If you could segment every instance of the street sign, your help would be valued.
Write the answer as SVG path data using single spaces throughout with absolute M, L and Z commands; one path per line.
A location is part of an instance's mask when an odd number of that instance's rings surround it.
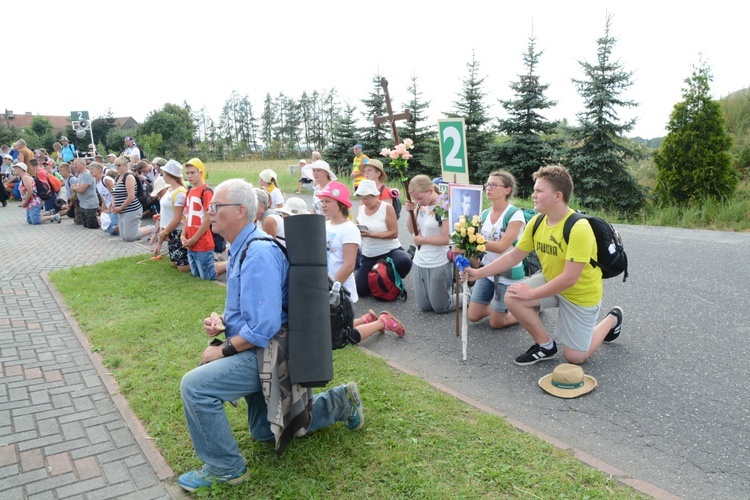
M 465 123 L 464 118 L 438 119 L 439 140 L 442 171 L 442 178 L 446 182 L 469 184 L 469 176 L 466 147 L 466 142 Z
M 71 111 L 71 121 L 84 121 L 82 120 L 88 121 L 89 119 L 89 112 L 87 111 Z

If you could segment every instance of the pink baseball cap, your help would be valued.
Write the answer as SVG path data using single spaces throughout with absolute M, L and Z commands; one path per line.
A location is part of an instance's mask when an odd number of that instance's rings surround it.
M 347 208 L 351 208 L 352 204 L 350 200 L 350 192 L 348 187 L 340 182 L 335 181 L 328 184 L 318 193 L 317 197 L 327 197 L 343 203 Z

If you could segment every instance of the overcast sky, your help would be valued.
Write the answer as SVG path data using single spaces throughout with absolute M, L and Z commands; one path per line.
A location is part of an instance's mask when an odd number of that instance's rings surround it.
M 418 76 L 424 100 L 431 101 L 430 121 L 452 110 L 474 50 L 493 117 L 505 116 L 497 100 L 514 98 L 508 85 L 524 72 L 522 57 L 532 33 L 542 54 L 537 74 L 548 87 L 547 98 L 559 102 L 545 117 L 575 122 L 583 104 L 571 80 L 584 78 L 578 61 L 596 62 L 596 40 L 603 35 L 606 14 L 612 14 L 611 34 L 618 39 L 612 57 L 633 73 L 633 85 L 622 97 L 640 103 L 634 110 L 622 110 L 621 118 L 639 118 L 631 136 L 662 137 L 674 104 L 681 100 L 684 82 L 702 56 L 713 71 L 712 91 L 715 99 L 750 86 L 750 66 L 747 62 L 748 3 L 719 0 L 697 4 L 651 1 L 546 1 L 513 3 L 467 0 L 459 2 L 382 0 L 366 2 L 288 0 L 237 2 L 84 1 L 65 3 L 32 0 L 4 5 L 3 20 L 12 20 L 13 32 L 4 37 L 6 68 L 2 78 L 0 107 L 19 113 L 67 115 L 74 110 L 88 110 L 93 119 L 110 108 L 116 116 L 132 116 L 139 122 L 166 102 L 187 103 L 196 110 L 204 106 L 215 121 L 233 89 L 250 97 L 256 116 L 260 116 L 266 92 L 275 97 L 281 91 L 297 100 L 303 91 L 336 89 L 342 101 L 363 109 L 360 100 L 367 97 L 375 74 L 386 76 L 395 107 L 401 110 L 412 75 Z

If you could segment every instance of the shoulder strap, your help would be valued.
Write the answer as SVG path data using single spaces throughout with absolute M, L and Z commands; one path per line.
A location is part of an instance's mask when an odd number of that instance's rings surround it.
M 503 224 L 502 227 L 504 231 L 507 229 L 509 222 L 512 217 L 519 209 L 518 207 L 512 206 L 506 213 L 506 214 L 503 220 Z
M 568 218 L 565 223 L 563 229 L 563 238 L 567 245 L 569 243 L 569 239 L 571 230 L 573 226 L 576 222 L 585 217 L 581 213 L 577 212 L 573 212 Z
M 536 232 L 542 221 L 545 217 L 545 214 L 541 214 L 537 219 L 533 227 L 532 234 L 532 238 L 533 238 Z
M 287 250 L 279 241 L 274 238 L 268 237 L 261 237 L 257 238 L 252 238 L 244 247 L 239 259 L 238 266 L 239 271 L 245 258 L 249 247 L 252 242 L 257 241 L 270 241 L 274 243 L 282 252 L 287 260 L 288 260 Z
M 188 191 L 183 187 L 181 186 L 174 190 L 172 194 L 172 204 L 173 208 L 175 206 L 176 198 L 179 193 L 184 192 L 186 193 Z
M 202 205 L 206 208 L 205 203 L 204 196 L 207 190 L 208 191 L 212 193 L 213 193 L 213 189 L 211 187 L 204 183 L 201 190 L 200 197 Z
M 487 218 L 491 210 L 491 207 L 484 210 L 481 215 L 481 223 L 483 224 Z

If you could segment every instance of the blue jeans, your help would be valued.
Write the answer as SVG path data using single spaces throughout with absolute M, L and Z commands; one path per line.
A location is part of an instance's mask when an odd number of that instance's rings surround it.
M 245 397 L 248 408 L 248 424 L 252 437 L 259 441 L 271 441 L 273 437 L 267 417 L 267 408 L 262 392 L 255 349 L 250 349 L 229 357 L 220 359 L 198 367 L 185 374 L 181 383 L 183 406 L 192 441 L 197 455 L 206 465 L 205 471 L 213 475 L 229 475 L 241 472 L 247 465 L 233 436 L 223 403 Z M 309 432 L 326 427 L 338 421 L 347 421 L 350 408 L 344 384 L 314 396 L 312 420 Z
M 188 249 L 188 258 L 191 274 L 204 280 L 216 280 L 216 273 L 214 263 L 214 254 L 212 250 L 201 252 L 192 251 Z
M 118 228 L 119 218 L 119 214 L 111 213 L 111 211 L 109 215 L 110 217 L 110 224 L 106 230 L 110 235 L 115 235 L 120 234 L 115 232 L 115 228 L 119 233 L 119 226 Z
M 42 205 L 39 205 L 31 209 L 27 209 L 26 214 L 26 219 L 28 224 L 36 225 L 41 224 L 42 220 L 41 219 L 41 215 Z

